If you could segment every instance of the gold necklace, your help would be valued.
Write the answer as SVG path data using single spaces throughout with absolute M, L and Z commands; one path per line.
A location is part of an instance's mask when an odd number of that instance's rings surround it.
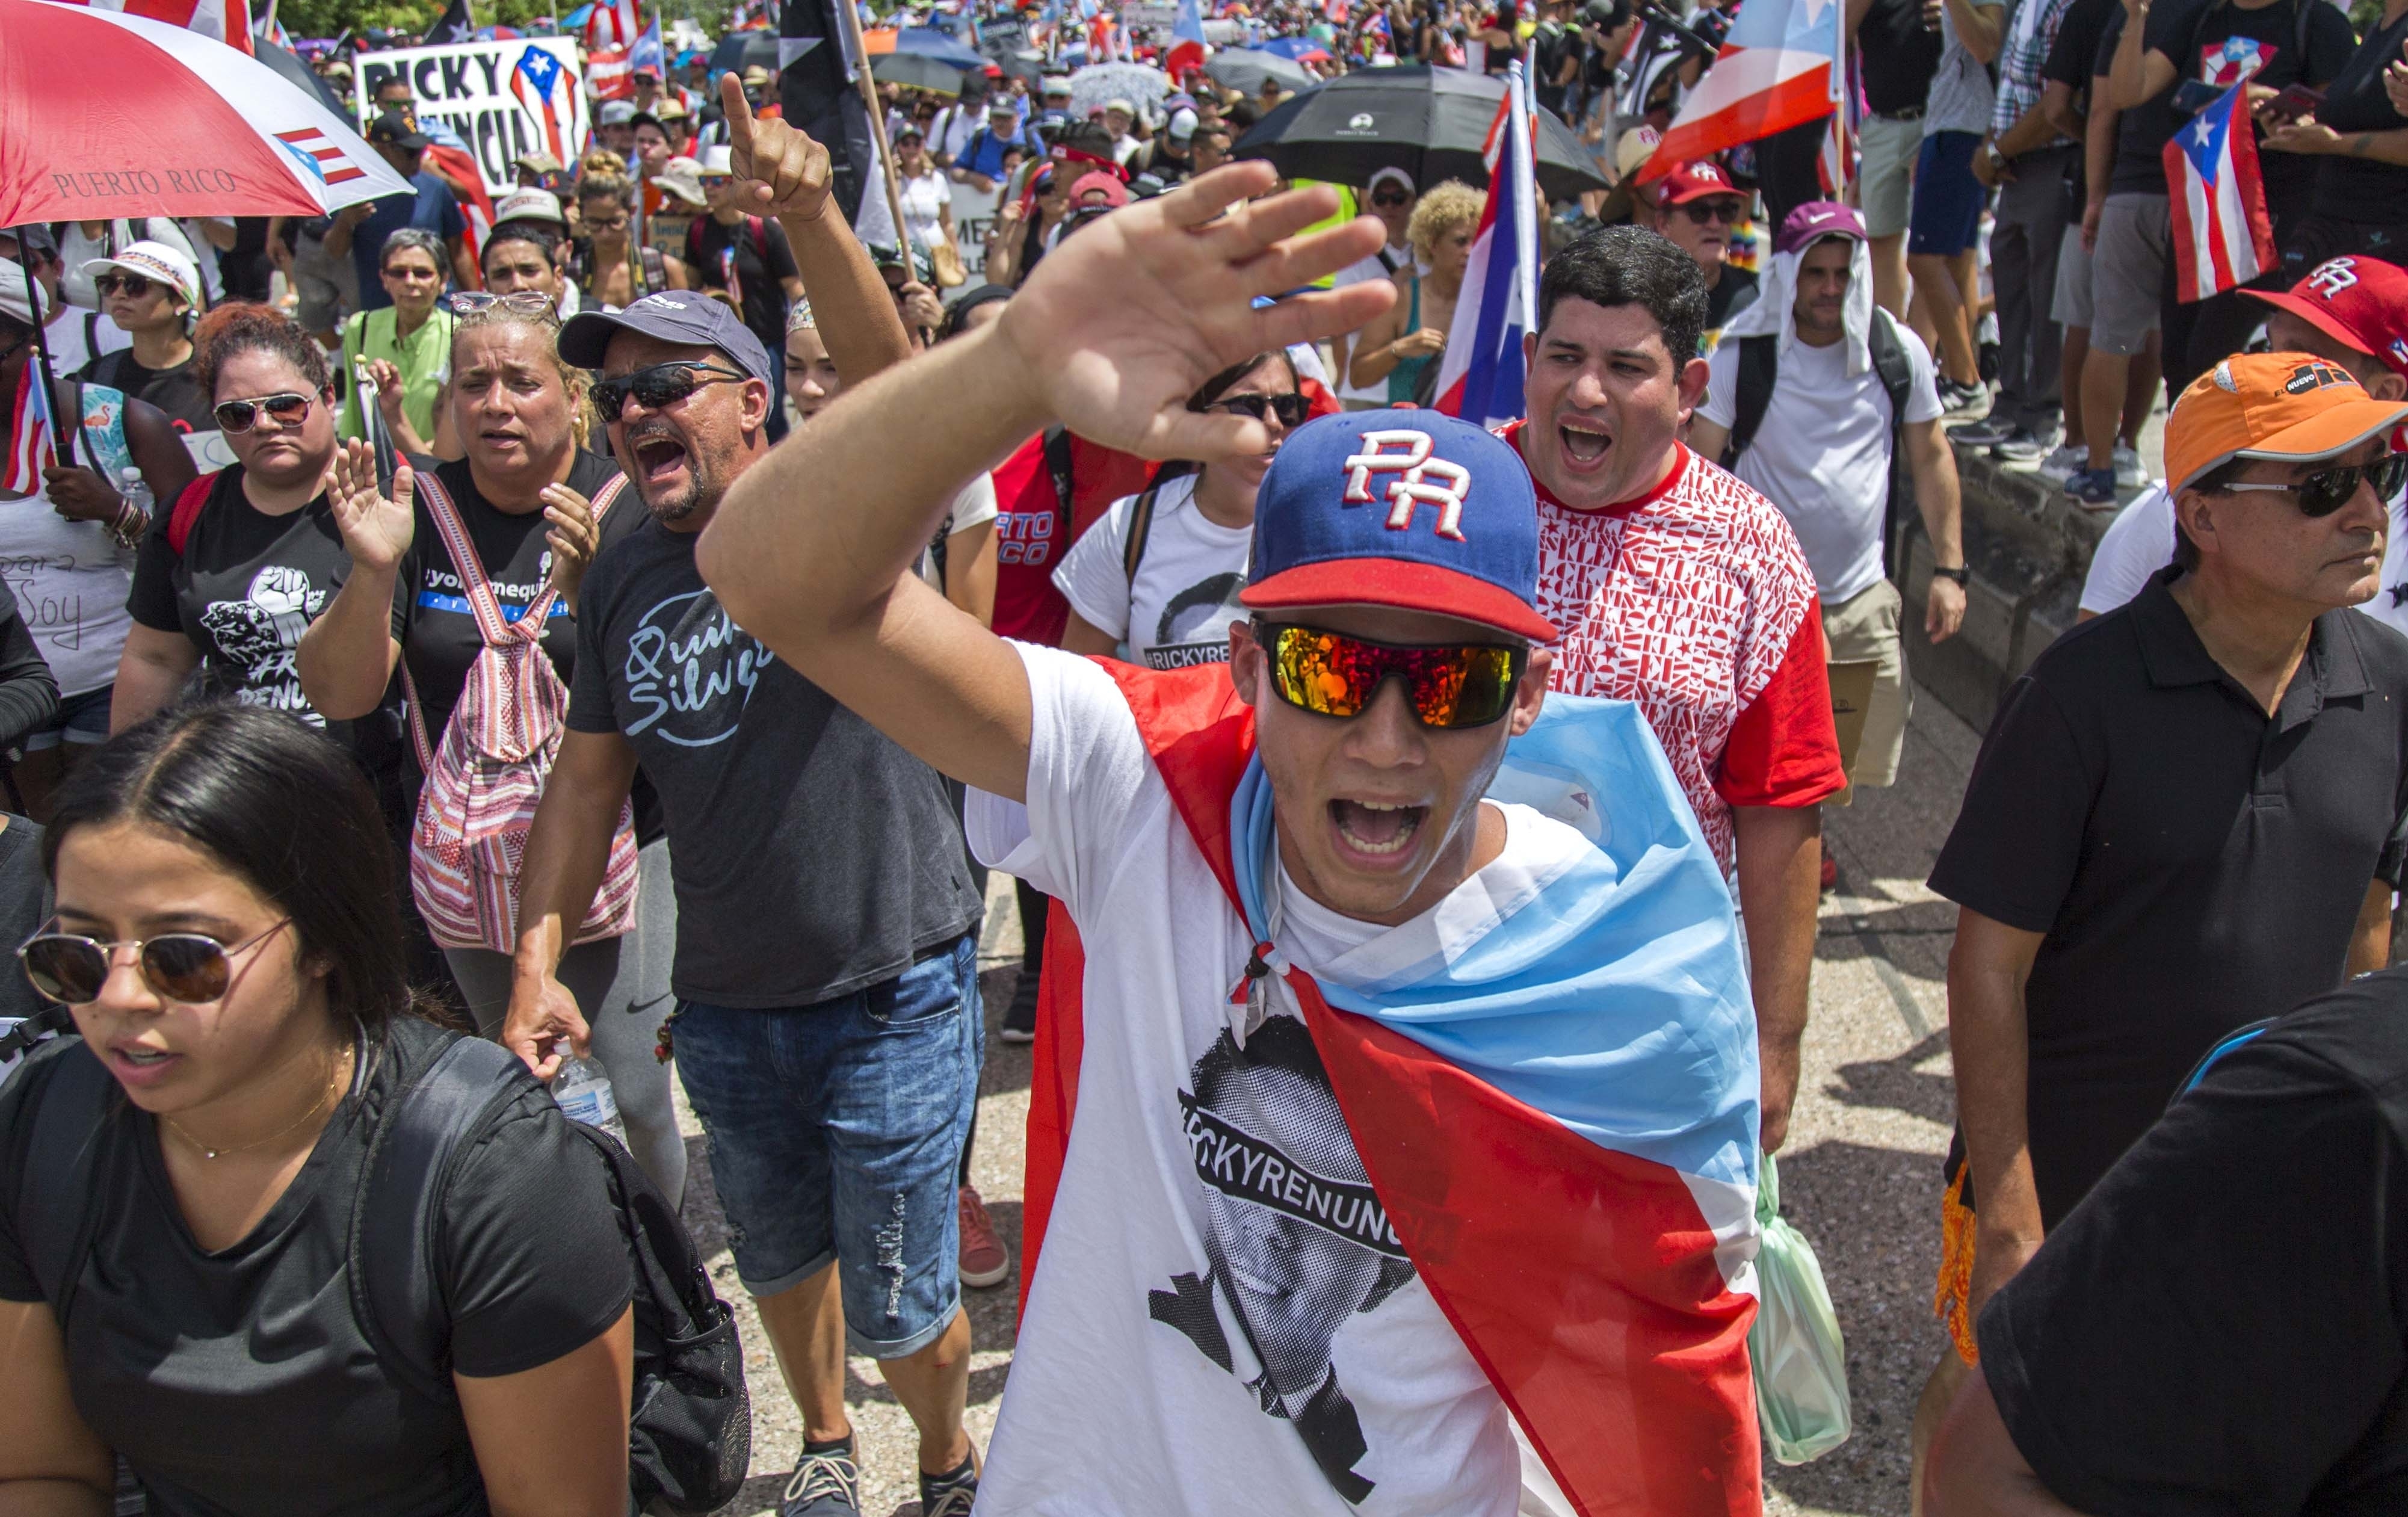
M 340 1055 L 325 1089 L 308 1110 L 291 1123 L 272 1134 L 242 1144 L 215 1148 L 206 1145 L 171 1118 L 162 1116 L 160 1120 L 176 1135 L 208 1160 L 213 1160 L 226 1153 L 240 1152 L 264 1146 L 288 1135 L 319 1114 L 339 1085 Z

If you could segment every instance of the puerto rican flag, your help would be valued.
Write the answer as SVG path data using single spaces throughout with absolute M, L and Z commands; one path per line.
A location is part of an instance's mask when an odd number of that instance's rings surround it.
M 1265 949 L 1303 1015 L 1376 1194 L 1420 1279 L 1529 1439 L 1570 1510 L 1585 1517 L 1756 1517 L 1761 1510 L 1759 1423 L 1746 1337 L 1756 1315 L 1756 1064 L 1754 1020 L 1727 889 L 1643 715 L 1628 702 L 1551 695 L 1532 730 L 1511 743 L 1490 796 L 1529 804 L 1585 832 L 1598 852 L 1468 943 L 1448 946 L 1427 979 L 1370 995 L 1315 980 Z M 1099 660 L 1119 683 L 1186 832 L 1254 935 L 1264 936 L 1257 875 L 1271 828 L 1269 788 L 1254 754 L 1254 721 L 1222 666 L 1164 674 Z M 1084 948 L 1067 910 L 1050 912 L 1028 1126 L 1023 1300 L 1035 1279 L 1075 1116 L 1083 1038 Z
M 2246 283 L 2275 265 L 2278 256 L 2267 211 L 2245 82 L 2237 83 L 2176 132 L 2162 152 L 2171 196 L 2172 229 L 2179 301 L 2189 304 Z
M 88 5 L 93 8 L 110 10 L 151 20 L 192 31 L 232 46 L 243 53 L 255 56 L 248 0 L 66 0 Z
M 595 5 L 587 20 L 585 40 L 589 52 L 597 53 L 607 50 L 624 49 L 633 43 L 642 28 L 635 0 L 609 0 L 609 3 Z
M 1840 0 L 1751 0 L 1740 9 L 1718 54 L 1664 136 L 1664 146 L 1639 173 L 1641 183 L 1678 165 L 1832 113 L 1842 97 Z
M 630 98 L 634 93 L 630 46 L 593 51 L 587 59 L 587 77 L 596 99 L 605 100 Z
M 56 463 L 49 396 L 41 376 L 42 365 L 28 362 L 22 366 L 20 381 L 12 401 L 7 455 L 0 463 L 0 486 L 23 495 L 44 488 L 43 469 Z
M 576 160 L 575 106 L 575 80 L 555 55 L 541 47 L 528 46 L 518 60 L 511 76 L 511 90 L 532 122 L 537 124 L 547 153 L 565 165 Z
M 330 186 L 367 178 L 366 170 L 351 159 L 340 145 L 331 136 L 314 126 L 274 133 L 274 137 L 294 160 L 317 178 L 320 182 Z
M 651 25 L 636 38 L 629 51 L 630 87 L 632 91 L 632 72 L 648 68 L 657 79 L 666 79 L 666 57 L 659 19 L 657 15 Z
M 1174 82 L 1183 81 L 1188 70 L 1203 67 L 1209 53 L 1197 0 L 1180 0 L 1171 35 L 1174 44 L 1160 65 Z
M 1521 418 L 1526 412 L 1524 337 L 1532 326 L 1538 278 L 1535 172 L 1530 113 L 1519 62 L 1509 67 L 1507 94 L 1490 129 L 1484 153 L 1490 175 L 1489 190 L 1467 265 L 1463 289 L 1469 304 L 1459 306 L 1440 364 L 1436 400 L 1437 409 L 1488 428 Z

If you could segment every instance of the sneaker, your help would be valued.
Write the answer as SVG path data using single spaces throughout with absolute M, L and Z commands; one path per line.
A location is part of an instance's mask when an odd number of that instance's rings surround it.
M 974 1450 L 972 1456 L 954 1470 L 940 1476 L 920 1475 L 921 1517 L 970 1517 L 979 1487 L 979 1471 Z
M 850 1435 L 841 1446 L 814 1453 L 806 1449 L 780 1498 L 778 1517 L 859 1517 L 859 1477 L 853 1438 Z
M 2028 428 L 2017 428 L 1992 449 L 1993 455 L 2001 461 L 2013 464 L 2035 463 L 2051 454 L 2052 438 L 2039 434 Z
M 1835 856 L 1826 852 L 1822 858 L 1820 868 L 1820 892 L 1828 894 L 1837 887 L 1839 871 Z
M 2119 442 L 2113 451 L 2114 474 L 2117 486 L 2135 488 L 2144 487 L 2150 482 L 2149 476 L 2136 450 Z
M 1978 449 L 1991 448 L 2003 442 L 2017 430 L 2006 418 L 1993 414 L 1979 419 L 1963 422 L 1947 429 L 1947 436 L 1951 442 Z
M 980 1194 L 972 1186 L 963 1186 L 958 1191 L 959 1224 L 958 1277 L 964 1285 L 982 1289 L 997 1285 L 1010 1276 L 1012 1257 L 996 1234 Z
M 1980 385 L 1961 385 L 1943 377 L 1938 381 L 1938 392 L 1944 417 L 1969 416 L 1987 403 L 1987 388 Z
M 2114 469 L 2086 469 L 2072 476 L 2065 485 L 2065 494 L 2085 508 L 2094 509 L 2111 508 L 2116 503 L 2116 482 Z
M 2086 467 L 2087 454 L 2086 445 L 2065 443 L 2059 445 L 2042 461 L 2037 471 L 2039 478 L 2053 483 L 2063 484 Z
M 1003 1017 L 998 1036 L 1003 1043 L 1028 1044 L 1034 1041 L 1039 976 L 1024 968 L 1020 973 L 1013 997 Z

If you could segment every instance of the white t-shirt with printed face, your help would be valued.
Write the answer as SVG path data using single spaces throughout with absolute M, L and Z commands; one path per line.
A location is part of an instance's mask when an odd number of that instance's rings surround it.
M 1132 661 L 1158 670 L 1227 662 L 1228 629 L 1252 614 L 1239 601 L 1249 565 L 1252 527 L 1226 527 L 1209 520 L 1193 501 L 1198 475 L 1166 481 L 1156 492 L 1151 522 L 1134 582 L 1125 574 L 1126 550 L 1139 496 L 1123 497 L 1083 535 L 1054 573 L 1054 582 L 1082 620 L 1127 645 Z
M 1075 1123 L 982 1483 L 982 1504 L 1015 1512 L 1199 1517 L 1273 1512 L 1284 1517 L 1507 1517 L 1524 1508 L 1523 1459 L 1505 1407 L 1426 1291 L 1386 1224 L 1311 1040 L 1283 989 L 1258 1027 L 1227 1001 L 1253 945 L 1248 931 L 1184 829 L 1116 682 L 1094 663 L 1055 651 L 1015 644 L 1029 674 L 1033 712 L 1026 807 L 971 791 L 966 815 L 973 850 L 1065 903 L 1085 939 L 1084 1033 Z M 1496 924 L 1496 903 L 1526 900 L 1586 842 L 1572 828 L 1514 805 L 1502 856 L 1412 923 L 1382 929 L 1326 912 L 1284 884 L 1281 949 L 1321 980 L 1365 984 Z
M 1859 375 L 1847 375 L 1844 342 L 1818 348 L 1799 342 L 1783 346 L 1774 390 L 1756 435 L 1732 473 L 1770 500 L 1788 521 L 1812 568 L 1823 607 L 1835 607 L 1884 579 L 1882 531 L 1888 494 L 1891 406 L 1879 376 L 1870 365 Z M 1742 343 L 1727 341 L 1713 351 L 1707 396 L 1697 414 L 1714 425 L 1728 428 L 1735 418 Z M 1942 416 L 1932 360 L 1921 340 L 1904 326 L 1894 326 L 1911 363 L 1912 379 L 1906 422 L 1926 423 Z

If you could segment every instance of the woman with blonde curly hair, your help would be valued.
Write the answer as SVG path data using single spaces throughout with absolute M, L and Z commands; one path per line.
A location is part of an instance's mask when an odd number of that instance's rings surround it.
M 547 296 L 528 291 L 458 296 L 449 397 L 451 425 L 466 451 L 456 463 L 413 457 L 383 492 L 369 451 L 354 442 L 337 459 L 331 489 L 335 518 L 352 563 L 352 574 L 299 645 L 299 680 L 311 703 L 331 719 L 349 719 L 376 708 L 398 668 L 407 673 L 412 750 L 437 751 L 486 643 L 471 598 L 480 578 L 509 627 L 540 617 L 538 643 L 564 686 L 576 676 L 575 610 L 583 573 L 604 547 L 633 532 L 647 517 L 615 462 L 586 449 L 588 373 L 563 363 L 557 349 L 558 322 Z M 667 1007 L 666 957 L 674 942 L 674 908 L 656 800 L 639 780 L 635 793 L 640 877 L 634 930 L 578 944 L 562 960 L 560 978 L 577 996 L 615 1093 L 632 1152 L 673 1203 L 682 1192 L 685 1153 L 674 1122 L 666 1067 L 654 1052 Z M 498 1034 L 509 999 L 512 944 L 444 942 L 444 957 L 482 1033 Z M 454 553 L 436 518 L 444 504 L 457 520 L 471 557 Z M 412 846 L 426 842 L 423 818 Z
M 1390 404 L 1412 404 L 1424 399 L 1415 389 L 1423 373 L 1443 351 L 1463 282 L 1471 243 L 1485 201 L 1482 193 L 1460 180 L 1447 180 L 1422 194 L 1407 229 L 1416 265 L 1395 273 L 1399 296 L 1390 309 L 1362 328 L 1350 366 L 1350 379 L 1358 390 L 1384 383 Z

